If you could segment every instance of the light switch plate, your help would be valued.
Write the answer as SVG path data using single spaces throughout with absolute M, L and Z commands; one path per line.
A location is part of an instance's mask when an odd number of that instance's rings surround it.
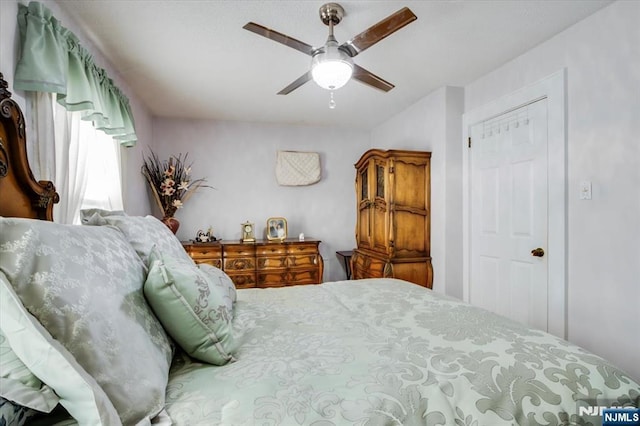
M 590 181 L 583 181 L 580 183 L 579 194 L 579 199 L 584 200 L 591 200 L 592 198 L 592 185 Z

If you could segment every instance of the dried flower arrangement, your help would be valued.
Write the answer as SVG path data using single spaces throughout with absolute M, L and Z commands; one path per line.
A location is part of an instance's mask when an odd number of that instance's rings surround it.
M 178 209 L 183 207 L 184 204 L 198 188 L 205 187 L 212 188 L 206 184 L 206 179 L 202 178 L 193 180 L 190 174 L 192 163 L 188 164 L 186 162 L 188 154 L 175 156 L 170 156 L 168 160 L 161 160 L 152 150 L 149 156 L 145 157 L 143 161 L 142 172 L 150 186 L 155 200 L 158 206 L 162 211 L 165 218 L 169 218 L 173 217 Z

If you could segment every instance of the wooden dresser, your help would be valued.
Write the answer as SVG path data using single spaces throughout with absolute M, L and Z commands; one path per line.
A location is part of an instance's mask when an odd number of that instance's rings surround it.
M 356 237 L 357 248 L 353 253 L 351 260 L 352 274 L 353 279 L 390 277 L 403 279 L 430 288 L 432 287 L 433 275 L 430 252 L 430 152 L 393 150 L 386 151 L 373 149 L 366 152 L 356 164 L 356 190 L 357 212 Z
M 323 259 L 319 252 L 319 240 L 313 240 L 307 239 L 301 242 L 296 239 L 288 239 L 283 241 L 275 241 L 261 240 L 245 243 L 233 241 L 222 241 L 210 243 L 199 243 L 183 242 L 184 248 L 196 263 L 207 263 L 220 268 L 225 271 L 234 282 L 237 288 L 266 287 L 280 287 L 288 285 L 317 284 L 322 283 L 323 269 Z

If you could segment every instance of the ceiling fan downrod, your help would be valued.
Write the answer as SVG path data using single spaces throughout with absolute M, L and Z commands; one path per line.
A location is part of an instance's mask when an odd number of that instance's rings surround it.
M 344 16 L 344 9 L 339 4 L 335 3 L 327 3 L 320 7 L 319 12 L 320 17 L 322 22 L 329 27 L 329 35 L 327 41 L 325 45 L 331 42 L 337 46 L 338 45 L 334 35 L 334 26 L 339 24 Z

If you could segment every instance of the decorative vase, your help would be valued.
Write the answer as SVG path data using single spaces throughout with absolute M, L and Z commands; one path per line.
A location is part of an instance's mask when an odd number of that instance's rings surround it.
M 175 218 L 171 216 L 164 216 L 161 221 L 162 221 L 175 235 L 180 225 L 179 221 Z

